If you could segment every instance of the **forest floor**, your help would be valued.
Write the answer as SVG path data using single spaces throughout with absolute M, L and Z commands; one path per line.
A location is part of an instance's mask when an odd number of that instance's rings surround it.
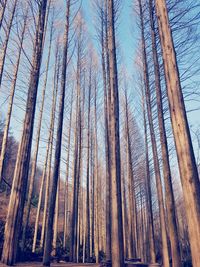
M 83 264 L 79 263 L 81 264 L 69 263 L 53 263 L 52 262 L 51 267 L 84 267 L 86 266 L 97 267 L 101 266 L 98 264 Z M 38 266 L 36 267 L 40 267 L 44 266 L 40 263 L 36 263 L 32 262 L 31 263 L 27 262 L 28 263 L 19 263 L 14 266 L 23 267 L 33 267 Z M 5 267 L 7 266 L 0 263 L 0 267 Z

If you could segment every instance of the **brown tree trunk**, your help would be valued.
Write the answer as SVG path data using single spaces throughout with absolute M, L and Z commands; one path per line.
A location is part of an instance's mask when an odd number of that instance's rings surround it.
M 95 152 L 94 175 L 94 219 L 95 230 L 94 243 L 94 254 L 96 259 L 96 263 L 99 263 L 99 222 L 98 224 L 99 218 L 99 191 L 98 189 L 99 185 L 98 162 L 98 146 L 97 127 L 97 83 L 96 78 L 95 76 L 94 93 L 94 136 Z
M 40 248 L 43 248 L 46 226 L 47 213 L 49 201 L 50 185 L 50 179 L 52 175 L 51 169 L 52 165 L 53 144 L 54 135 L 56 108 L 57 100 L 58 86 L 60 71 L 60 59 L 58 55 L 58 44 L 57 44 L 55 60 L 54 80 L 53 81 L 54 84 L 53 89 L 52 107 L 51 114 L 51 118 L 49 134 L 48 140 L 49 148 L 47 149 L 47 153 L 46 157 L 45 164 L 48 168 L 46 175 L 45 193 L 44 206 L 43 215 L 42 226 L 40 242 Z
M 174 46 L 168 14 L 166 2 L 165 0 L 156 0 L 156 10 L 158 21 L 160 39 L 161 43 L 167 89 L 170 112 L 172 125 L 178 160 L 179 168 L 183 190 L 189 235 L 193 266 L 195 267 L 199 266 L 200 260 L 200 186 L 200 182 L 193 149 L 187 117 L 184 102 L 180 80 L 179 72 L 176 58 L 176 54 Z
M 67 64 L 68 56 L 68 45 L 69 27 L 70 5 L 70 0 L 67 1 L 66 16 L 66 22 L 64 39 L 63 56 L 62 68 L 61 79 L 61 91 L 58 117 L 59 115 L 58 121 L 57 136 L 56 140 L 55 159 L 53 173 L 52 186 L 50 196 L 50 201 L 48 210 L 47 221 L 47 227 L 46 231 L 45 240 L 43 260 L 43 265 L 45 266 L 49 266 L 50 264 L 50 258 L 52 242 L 52 238 L 53 222 L 55 207 L 57 189 L 59 173 L 60 162 L 61 154 L 62 132 L 63 128 L 63 123 L 64 109 L 65 101 L 66 79 Z
M 21 226 L 25 200 L 27 184 L 29 166 L 31 151 L 32 136 L 33 132 L 35 110 L 39 77 L 40 68 L 42 56 L 43 35 L 46 11 L 47 0 L 43 0 L 40 5 L 37 28 L 36 33 L 34 49 L 33 61 L 29 86 L 27 103 L 23 129 L 22 137 L 18 151 L 17 159 L 16 163 L 14 176 L 7 217 L 5 228 L 4 239 L 4 243 L 2 257 L 2 262 L 11 266 L 16 260 L 17 246 Z
M 13 4 L 12 12 L 11 15 L 10 19 L 8 23 L 8 27 L 5 35 L 6 35 L 5 39 L 1 53 L 0 62 L 0 90 L 1 88 L 3 74 L 4 66 L 6 55 L 9 39 L 12 26 L 15 13 L 15 12 L 17 5 L 18 0 L 15 0 Z
M 59 180 L 58 179 L 58 184 L 56 198 L 55 212 L 54 217 L 53 235 L 52 248 L 52 256 L 56 256 L 57 254 L 57 243 L 58 231 L 58 227 L 59 211 L 59 186 L 60 188 L 59 184 Z
M 106 260 L 111 260 L 111 235 L 110 204 L 110 167 L 109 169 L 110 163 L 109 141 L 108 126 L 109 121 L 108 106 L 108 96 L 107 89 L 109 77 L 108 76 L 108 72 L 106 76 L 106 57 L 107 29 L 107 1 L 105 1 L 104 8 L 102 6 L 101 15 L 101 50 L 102 68 L 103 76 L 104 98 L 104 110 L 105 132 L 105 147 L 106 169 Z
M 0 16 L 0 28 L 1 30 L 2 23 L 4 16 L 5 11 L 7 3 L 7 0 L 6 0 L 4 1 L 3 1 L 1 5 Z
M 137 211 L 136 202 L 135 189 L 133 173 L 132 158 L 131 142 L 130 137 L 129 118 L 128 109 L 127 92 L 125 92 L 125 115 L 126 135 L 127 156 L 127 171 L 128 185 L 129 207 L 128 211 L 129 217 L 129 233 L 130 243 L 129 254 L 129 258 L 133 258 L 136 257 L 137 251 L 137 239 L 138 241 L 137 235 L 138 237 L 137 228 Z
M 110 145 L 111 147 L 110 151 L 111 169 L 111 247 L 112 261 L 112 265 L 116 267 L 124 267 L 124 254 L 123 237 L 122 214 L 121 181 L 120 158 L 120 149 L 119 126 L 119 107 L 118 84 L 118 76 L 117 69 L 116 50 L 115 37 L 114 12 L 114 0 L 108 0 L 108 46 L 110 73 L 110 89 L 109 87 L 111 98 L 110 107 L 110 133 L 111 141 Z
M 161 178 L 159 162 L 156 141 L 154 127 L 153 122 L 153 118 L 151 104 L 151 97 L 150 92 L 149 77 L 147 61 L 146 48 L 144 32 L 144 28 L 143 13 L 142 7 L 141 0 L 138 0 L 139 4 L 140 12 L 141 34 L 142 42 L 142 46 L 143 66 L 144 78 L 145 90 L 146 98 L 147 112 L 149 124 L 150 132 L 152 147 L 154 166 L 155 174 L 157 191 L 159 206 L 159 211 L 161 230 L 162 247 L 163 265 L 165 267 L 169 267 L 169 256 L 167 240 L 167 234 L 165 218 L 165 213 L 163 196 L 163 192 Z
M 87 178 L 86 185 L 86 258 L 87 262 L 89 262 L 90 254 L 90 178 L 89 177 L 90 173 L 90 114 L 91 96 L 91 70 L 92 66 L 90 66 L 89 74 L 89 78 L 88 97 L 88 120 L 87 139 L 87 167 L 86 180 Z
M 144 126 L 145 146 L 145 151 L 146 171 L 146 178 L 145 176 L 146 191 L 147 197 L 146 195 L 147 200 L 147 204 L 148 222 L 148 226 L 147 228 L 149 236 L 149 243 L 150 259 L 150 263 L 154 263 L 156 262 L 155 243 L 154 226 L 153 217 L 152 202 L 151 183 L 151 179 L 149 163 L 149 153 L 148 144 L 147 129 L 146 114 L 144 101 L 144 97 L 143 88 L 142 91 L 142 100 L 143 114 Z
M 67 247 L 67 239 L 68 221 L 68 216 L 69 202 L 68 204 L 69 198 L 69 164 L 70 156 L 71 140 L 71 136 L 72 118 L 73 100 L 73 93 L 72 91 L 71 102 L 70 119 L 69 123 L 68 138 L 67 155 L 67 163 L 66 174 L 65 191 L 64 208 L 64 233 L 63 246 L 65 250 Z
M 52 100 L 51 119 L 49 133 L 47 145 L 46 154 L 41 182 L 39 195 L 38 204 L 35 223 L 34 234 L 32 249 L 33 254 L 34 253 L 36 249 L 37 236 L 39 224 L 40 210 L 41 210 L 42 196 L 44 188 L 45 179 L 46 177 L 46 182 L 45 199 L 43 217 L 42 229 L 41 234 L 40 247 L 43 247 L 43 245 L 45 226 L 46 220 L 47 206 L 49 194 L 49 190 L 51 171 L 51 166 L 52 152 L 53 146 L 54 126 L 55 117 L 56 105 L 57 93 L 58 89 L 58 85 L 59 69 L 57 71 L 58 51 L 57 49 L 56 54 L 56 61 L 54 73 L 54 77 L 53 96 Z M 47 165 L 48 167 L 48 173 L 47 170 Z M 57 77 L 57 82 L 56 79 L 56 75 Z
M 157 110 L 159 126 L 160 136 L 161 147 L 162 153 L 163 171 L 165 190 L 165 194 L 167 213 L 169 233 L 170 239 L 172 259 L 173 267 L 180 267 L 182 266 L 178 236 L 178 232 L 176 220 L 175 207 L 175 203 L 172 184 L 172 180 L 169 160 L 168 147 L 165 126 L 164 121 L 162 99 L 162 95 L 160 79 L 160 74 L 158 58 L 157 51 L 155 30 L 153 12 L 153 5 L 152 0 L 150 0 L 149 3 L 150 20 L 151 26 L 152 48 L 153 54 L 154 69 L 155 79 L 156 94 L 157 100 Z
M 6 121 L 4 131 L 3 139 L 1 148 L 0 161 L 0 184 L 2 180 L 2 179 L 4 164 L 6 149 L 8 138 L 9 129 L 12 112 L 13 103 L 15 92 L 16 85 L 18 74 L 18 73 L 20 62 L 22 52 L 24 37 L 27 24 L 28 8 L 25 13 L 24 22 L 24 23 L 20 39 L 19 49 L 18 53 L 18 57 L 15 68 L 14 73 L 14 77 L 12 82 L 10 95 L 9 100 L 9 104 Z
M 42 121 L 44 106 L 45 100 L 45 96 L 47 84 L 48 76 L 49 66 L 51 51 L 52 38 L 53 30 L 53 23 L 51 26 L 50 41 L 48 55 L 47 59 L 46 72 L 42 94 L 42 101 L 39 115 L 39 119 L 37 129 L 36 138 L 36 142 L 34 154 L 31 168 L 31 172 L 29 188 L 27 202 L 26 209 L 25 207 L 24 225 L 22 233 L 22 244 L 21 246 L 23 252 L 24 250 L 26 236 L 26 233 L 29 220 L 30 211 L 31 207 L 31 201 L 33 193 L 34 183 L 37 165 L 37 161 L 38 153 L 39 148 L 40 136 Z

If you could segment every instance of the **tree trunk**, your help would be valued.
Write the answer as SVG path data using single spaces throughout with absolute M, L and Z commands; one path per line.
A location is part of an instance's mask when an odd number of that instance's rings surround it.
M 56 106 L 57 100 L 58 86 L 60 70 L 60 59 L 58 53 L 58 44 L 57 44 L 55 60 L 55 64 L 54 77 L 53 84 L 54 82 L 53 91 L 52 105 L 51 114 L 51 119 L 50 126 L 49 135 L 48 139 L 49 147 L 46 158 L 45 164 L 47 164 L 48 168 L 46 180 L 45 193 L 45 197 L 43 215 L 42 226 L 40 242 L 40 248 L 43 248 L 46 226 L 47 213 L 49 201 L 50 185 L 51 172 L 52 162 L 53 146 L 54 132 L 55 124 Z
M 51 51 L 52 38 L 53 30 L 53 22 L 51 26 L 50 41 L 48 55 L 47 59 L 46 72 L 42 94 L 42 101 L 39 115 L 39 119 L 38 124 L 36 136 L 36 142 L 34 154 L 32 164 L 29 188 L 28 194 L 27 203 L 25 211 L 24 224 L 22 235 L 22 251 L 24 251 L 25 241 L 26 237 L 26 233 L 29 220 L 30 211 L 31 207 L 31 201 L 33 193 L 34 183 L 37 165 L 37 161 L 38 153 L 39 148 L 40 136 L 42 121 L 44 106 L 45 100 L 45 96 L 47 84 L 48 76 L 49 66 Z
M 7 3 L 7 0 L 5 0 L 2 4 L 1 10 L 0 13 L 0 28 L 1 30 L 2 23 L 4 16 L 5 11 Z
M 67 249 L 67 238 L 68 220 L 68 212 L 69 206 L 68 202 L 69 198 L 69 162 L 70 156 L 71 140 L 71 136 L 72 118 L 73 100 L 73 93 L 72 91 L 71 102 L 70 118 L 69 125 L 68 139 L 67 156 L 67 163 L 66 174 L 65 191 L 64 208 L 64 234 L 63 245 L 64 249 Z
M 89 263 L 90 251 L 90 196 L 89 198 L 90 192 L 90 181 L 89 177 L 90 173 L 90 114 L 91 96 L 91 69 L 92 67 L 90 66 L 89 80 L 88 95 L 88 120 L 87 139 L 87 160 L 86 181 L 86 259 Z
M 53 234 L 52 251 L 52 256 L 56 256 L 57 254 L 57 241 L 58 231 L 58 227 L 59 211 L 59 181 L 58 179 L 58 184 L 56 198 L 56 203 L 55 210 L 54 219 Z
M 156 141 L 154 129 L 152 112 L 151 105 L 151 97 L 150 92 L 149 77 L 147 61 L 146 48 L 144 32 L 143 12 L 142 7 L 141 0 L 138 0 L 139 4 L 140 12 L 141 34 L 142 42 L 142 46 L 143 66 L 144 78 L 145 90 L 146 98 L 147 112 L 150 130 L 150 132 L 152 147 L 154 166 L 156 182 L 157 191 L 159 206 L 159 212 L 161 228 L 162 245 L 163 265 L 165 267 L 169 267 L 169 256 L 167 240 L 167 234 L 165 218 L 165 213 L 163 196 L 163 192 L 161 178 L 159 162 Z
M 178 232 L 176 220 L 175 207 L 175 203 L 172 184 L 172 180 L 169 160 L 168 147 L 165 126 L 164 121 L 162 99 L 162 95 L 160 79 L 160 74 L 156 42 L 155 28 L 153 14 L 153 5 L 152 0 L 150 0 L 149 3 L 150 20 L 151 26 L 152 48 L 153 54 L 154 69 L 155 79 L 156 94 L 157 100 L 157 110 L 159 126 L 160 136 L 161 147 L 162 153 L 163 171 L 165 190 L 165 194 L 167 213 L 169 232 L 171 248 L 173 267 L 180 267 L 182 266 L 178 236 Z
M 6 53 L 8 45 L 10 34 L 12 26 L 15 13 L 15 12 L 17 5 L 18 0 L 15 0 L 13 4 L 13 6 L 12 13 L 10 19 L 8 23 L 8 26 L 5 39 L 1 53 L 0 64 L 0 90 L 1 88 L 3 74 L 4 66 L 6 55 Z
M 147 129 L 146 114 L 144 100 L 144 94 L 142 89 L 142 100 L 143 114 L 144 126 L 145 146 L 145 151 L 146 171 L 146 178 L 145 176 L 146 191 L 147 197 L 146 195 L 147 200 L 147 204 L 148 222 L 148 228 L 147 228 L 149 236 L 149 243 L 150 259 L 150 263 L 156 263 L 155 242 L 154 226 L 153 217 L 152 203 L 151 184 L 151 180 L 149 162 L 149 153 L 148 144 Z
M 95 234 L 94 239 L 95 237 L 94 246 L 94 254 L 96 259 L 96 263 L 99 263 L 99 223 L 98 225 L 99 217 L 99 189 L 98 191 L 99 184 L 98 165 L 98 146 L 97 127 L 97 87 L 96 76 L 95 79 L 94 89 L 95 91 L 94 94 L 94 137 L 95 149 L 95 153 L 94 176 L 94 203 L 95 207 L 94 210 L 94 214 L 95 220 L 94 218 L 95 230 Z
M 62 70 L 61 77 L 61 91 L 59 107 L 59 113 L 57 133 L 56 144 L 55 154 L 55 158 L 53 174 L 52 188 L 51 189 L 50 200 L 47 218 L 47 226 L 45 240 L 43 260 L 43 265 L 46 266 L 50 266 L 50 258 L 52 242 L 52 238 L 53 222 L 55 207 L 57 189 L 59 173 L 60 162 L 61 154 L 62 132 L 63 128 L 63 123 L 64 107 L 65 101 L 66 79 L 67 64 L 68 56 L 68 46 L 69 26 L 70 4 L 70 0 L 67 1 L 66 17 L 66 21 L 64 41 L 63 54 Z
M 110 68 L 110 89 L 109 87 L 111 98 L 110 107 L 110 127 L 111 147 L 110 151 L 111 167 L 110 165 L 111 171 L 111 247 L 112 261 L 112 265 L 116 267 L 124 267 L 124 257 L 123 234 L 122 218 L 121 187 L 121 182 L 120 159 L 120 149 L 119 126 L 119 108 L 118 85 L 118 77 L 117 68 L 116 51 L 115 38 L 114 15 L 114 0 L 108 0 L 108 48 Z
M 190 134 L 184 102 L 180 80 L 174 45 L 169 20 L 167 8 L 165 0 L 155 0 L 158 22 L 160 39 L 161 43 L 167 89 L 170 112 L 173 131 L 176 148 L 181 179 L 183 190 L 189 235 L 193 266 L 195 267 L 199 266 L 200 258 L 200 182 L 198 172 L 195 160 L 195 157 Z
M 107 29 L 107 3 L 105 0 L 105 4 L 104 9 L 102 7 L 101 14 L 101 50 L 102 68 L 103 76 L 104 98 L 104 110 L 105 132 L 105 147 L 106 169 L 106 260 L 111 260 L 111 235 L 110 204 L 110 170 L 109 166 L 110 166 L 109 142 L 108 125 L 109 121 L 108 108 L 108 96 L 107 91 L 108 79 L 109 79 L 108 75 L 109 73 L 108 72 L 106 76 L 106 58 L 105 60 L 106 53 L 107 33 L 106 35 Z
M 25 13 L 24 22 L 24 23 L 20 39 L 18 55 L 18 57 L 15 68 L 14 73 L 14 77 L 12 82 L 10 95 L 9 99 L 9 103 L 6 121 L 4 131 L 3 139 L 1 148 L 0 163 L 0 184 L 2 180 L 2 179 L 5 157 L 6 149 L 8 138 L 9 129 L 12 111 L 13 103 L 15 92 L 16 85 L 18 74 L 18 73 L 20 62 L 22 52 L 24 37 L 27 24 L 28 8 Z
M 129 241 L 130 246 L 129 251 L 129 258 L 133 258 L 136 257 L 137 253 L 137 239 L 138 241 L 137 235 L 138 237 L 137 228 L 137 211 L 136 202 L 135 189 L 133 173 L 132 158 L 131 142 L 130 138 L 129 119 L 128 109 L 127 92 L 125 92 L 125 116 L 126 132 L 126 136 L 127 156 L 127 171 L 128 185 L 129 207 L 128 211 L 129 217 L 129 233 L 130 243 Z
M 40 188 L 38 203 L 36 218 L 34 231 L 34 235 L 32 248 L 32 252 L 34 253 L 36 249 L 37 236 L 39 224 L 39 219 L 41 207 L 43 191 L 45 180 L 46 177 L 46 181 L 45 199 L 43 217 L 42 230 L 41 235 L 40 246 L 41 248 L 41 242 L 43 245 L 44 231 L 45 226 L 44 217 L 46 221 L 46 209 L 48 197 L 47 198 L 47 193 L 49 190 L 49 182 L 51 174 L 51 167 L 52 149 L 53 145 L 54 125 L 55 118 L 56 104 L 57 92 L 58 88 L 58 84 L 55 85 L 58 81 L 59 71 L 57 71 L 58 51 L 57 49 L 56 54 L 56 59 L 54 74 L 53 99 L 52 97 L 52 100 L 51 117 L 49 133 L 46 151 L 46 155 L 43 170 L 42 179 L 41 183 Z M 56 72 L 57 74 L 57 82 L 56 81 Z M 48 173 L 47 170 L 47 165 L 48 167 Z
M 7 217 L 5 228 L 4 239 L 4 243 L 2 257 L 2 262 L 8 265 L 12 265 L 16 261 L 17 245 L 21 226 L 25 200 L 27 184 L 28 176 L 29 165 L 31 153 L 32 134 L 33 134 L 34 119 L 36 102 L 40 68 L 42 56 L 43 35 L 45 19 L 46 11 L 47 0 L 43 0 L 40 5 L 36 35 L 34 49 L 33 61 L 30 80 L 26 110 L 23 129 L 22 137 L 18 151 L 17 159 L 16 163 L 14 176 Z

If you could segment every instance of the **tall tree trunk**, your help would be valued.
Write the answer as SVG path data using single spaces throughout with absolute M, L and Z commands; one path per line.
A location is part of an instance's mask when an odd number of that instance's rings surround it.
M 15 92 L 16 85 L 20 63 L 21 56 L 22 52 L 24 37 L 26 29 L 27 24 L 28 10 L 28 8 L 25 13 L 24 22 L 22 31 L 19 43 L 18 59 L 17 60 L 14 72 L 14 75 L 11 87 L 10 95 L 9 99 L 9 103 L 6 121 L 4 131 L 3 139 L 1 148 L 0 163 L 0 184 L 2 180 L 2 178 L 5 158 L 6 148 L 8 140 L 8 136 L 10 123 L 12 112 L 13 103 Z
M 61 91 L 59 107 L 59 113 L 57 133 L 56 144 L 55 154 L 55 158 L 53 174 L 52 188 L 51 189 L 50 200 L 47 218 L 47 226 L 45 240 L 43 260 L 43 265 L 45 266 L 49 266 L 50 264 L 50 258 L 52 242 L 52 238 L 53 222 L 55 207 L 57 188 L 59 173 L 60 162 L 61 154 L 62 132 L 63 128 L 63 120 L 65 100 L 66 80 L 67 63 L 68 57 L 68 45 L 69 27 L 70 5 L 70 0 L 67 1 L 66 16 L 66 21 L 64 41 L 63 54 L 62 70 L 61 77 Z
M 30 211 L 31 207 L 31 201 L 33 193 L 34 183 L 37 165 L 37 161 L 39 146 L 41 129 L 43 114 L 45 100 L 45 96 L 47 84 L 49 68 L 50 57 L 51 53 L 51 49 L 53 30 L 53 24 L 52 22 L 50 36 L 50 41 L 48 55 L 47 59 L 46 72 L 42 94 L 42 101 L 39 115 L 39 119 L 38 124 L 36 136 L 36 142 L 34 154 L 31 168 L 31 172 L 29 188 L 28 194 L 27 203 L 25 211 L 24 221 L 24 225 L 22 235 L 22 251 L 24 251 L 25 241 L 26 237 L 26 233 L 29 220 Z
M 96 76 L 95 78 L 95 82 L 94 87 L 95 92 L 94 93 L 94 137 L 95 149 L 95 153 L 94 176 L 94 206 L 95 204 L 94 213 L 95 217 L 94 221 L 95 227 L 95 233 L 94 250 L 94 254 L 96 258 L 96 263 L 99 263 L 99 223 L 98 225 L 99 217 L 99 189 L 98 191 L 99 184 L 98 165 L 98 146 L 97 127 L 97 85 Z
M 28 176 L 29 165 L 31 153 L 32 134 L 33 134 L 34 119 L 36 102 L 40 68 L 42 56 L 43 35 L 46 11 L 47 0 L 43 0 L 40 5 L 39 12 L 38 21 L 35 40 L 34 50 L 33 61 L 29 86 L 27 103 L 23 129 L 22 137 L 18 151 L 16 164 L 10 199 L 8 210 L 7 218 L 5 227 L 4 240 L 3 250 L 2 257 L 2 262 L 8 265 L 12 265 L 16 261 L 17 245 L 21 226 L 25 200 L 27 184 Z
M 13 25 L 13 21 L 18 0 L 15 0 L 13 4 L 13 6 L 11 15 L 10 19 L 8 23 L 8 27 L 6 32 L 5 35 L 6 35 L 5 39 L 1 53 L 0 60 L 0 88 L 1 90 L 2 79 L 3 75 L 4 65 L 5 62 L 7 49 L 10 35 L 12 26 Z
M 129 118 L 128 107 L 127 92 L 125 92 L 125 114 L 126 134 L 127 155 L 127 171 L 128 185 L 129 207 L 128 211 L 129 217 L 129 237 L 130 239 L 129 258 L 133 258 L 136 257 L 137 251 L 137 239 L 138 241 L 137 234 L 138 236 L 137 229 L 137 209 L 136 204 L 135 187 L 134 183 L 132 157 L 131 142 L 130 137 Z
M 149 236 L 149 243 L 150 259 L 150 263 L 156 263 L 155 242 L 154 226 L 153 217 L 152 202 L 151 183 L 151 179 L 149 163 L 149 151 L 148 146 L 147 127 L 146 114 L 145 105 L 144 100 L 145 102 L 143 90 L 142 88 L 142 98 L 143 116 L 144 126 L 145 146 L 145 153 L 146 171 L 145 184 L 146 184 L 147 204 L 148 222 L 148 226 L 147 228 Z
M 158 22 L 160 39 L 161 43 L 167 89 L 170 112 L 173 131 L 176 148 L 181 179 L 183 190 L 186 212 L 191 250 L 193 266 L 195 267 L 199 266 L 200 258 L 200 183 L 192 142 L 185 108 L 180 79 L 175 50 L 169 20 L 166 2 L 165 0 L 155 0 Z
M 105 132 L 105 147 L 106 169 L 106 260 L 111 260 L 111 230 L 110 209 L 110 167 L 109 169 L 110 163 L 109 144 L 108 123 L 109 118 L 108 111 L 108 99 L 107 88 L 109 76 L 107 78 L 108 72 L 106 76 L 106 53 L 107 33 L 106 35 L 107 29 L 107 2 L 105 1 L 104 9 L 102 6 L 101 15 L 101 50 L 102 70 L 103 76 L 104 98 L 104 110 Z
M 86 259 L 89 263 L 90 251 L 90 178 L 89 180 L 90 174 L 90 114 L 91 96 L 91 69 L 92 67 L 90 66 L 89 80 L 88 95 L 88 116 L 87 121 L 88 119 L 87 140 L 87 160 L 86 181 Z
M 162 99 L 162 95 L 160 79 L 160 74 L 156 42 L 155 27 L 154 23 L 153 8 L 153 4 L 151 0 L 149 2 L 149 8 L 151 28 L 152 45 L 153 57 L 154 66 L 155 82 L 157 102 L 157 110 L 159 126 L 160 136 L 161 147 L 162 153 L 163 171 L 165 190 L 165 194 L 167 213 L 169 233 L 170 239 L 172 259 L 173 267 L 180 267 L 182 266 L 178 236 L 178 232 L 176 220 L 175 207 L 175 203 L 172 184 L 172 180 L 169 159 L 168 146 L 164 121 Z
M 114 15 L 114 0 L 108 0 L 108 48 L 110 68 L 110 89 L 111 96 L 110 109 L 110 123 L 111 147 L 110 152 L 111 166 L 111 245 L 112 261 L 112 265 L 116 267 L 124 267 L 124 255 L 123 238 L 122 215 L 121 190 L 121 182 L 120 159 L 120 149 L 119 126 L 119 108 L 118 85 L 118 76 L 117 69 L 116 50 L 115 38 Z
M 69 164 L 70 156 L 71 140 L 71 136 L 72 118 L 73 100 L 73 93 L 72 91 L 71 102 L 71 107 L 70 114 L 68 138 L 67 156 L 67 163 L 66 174 L 65 191 L 64 208 L 64 234 L 63 245 L 64 249 L 67 249 L 67 239 L 68 221 L 68 216 L 69 202 L 68 204 L 69 198 Z
M 156 141 L 154 127 L 153 122 L 153 118 L 151 104 L 151 97 L 150 92 L 149 77 L 147 61 L 146 48 L 144 30 L 143 12 L 142 7 L 141 0 L 138 0 L 139 4 L 140 12 L 141 34 L 142 42 L 142 46 L 143 66 L 144 78 L 145 90 L 146 98 L 147 112 L 150 130 L 151 139 L 153 156 L 155 174 L 157 191 L 159 206 L 159 212 L 161 228 L 162 245 L 163 265 L 165 267 L 169 267 L 169 254 L 167 240 L 167 234 L 165 218 L 165 213 L 163 195 L 162 183 L 161 178 L 159 162 Z
M 46 177 L 46 179 L 45 201 L 44 206 L 43 219 L 41 235 L 40 246 L 41 247 L 43 246 L 44 232 L 45 228 L 46 216 L 49 188 L 51 172 L 51 166 L 52 150 L 53 146 L 54 126 L 55 116 L 56 106 L 56 102 L 58 86 L 57 83 L 55 86 L 56 72 L 57 72 L 57 80 L 58 82 L 59 71 L 57 71 L 57 52 L 56 53 L 56 60 L 54 76 L 53 99 L 52 97 L 51 121 L 50 124 L 49 135 L 47 144 L 46 155 L 44 164 L 43 171 L 40 188 L 38 203 L 36 218 L 35 222 L 34 235 L 33 241 L 32 252 L 34 253 L 36 249 L 37 236 L 39 224 L 39 219 L 42 201 L 42 197 L 44 188 L 45 179 Z M 47 170 L 47 165 L 48 167 L 48 173 Z
M 4 1 L 3 1 L 1 5 L 0 16 L 0 28 L 1 30 L 2 23 L 4 16 L 5 11 L 7 3 L 7 0 L 6 0 Z
M 55 209 L 54 220 L 53 233 L 52 250 L 52 256 L 56 256 L 57 254 L 57 243 L 58 231 L 58 227 L 59 211 L 59 181 L 58 179 L 58 184 L 56 198 L 56 204 Z

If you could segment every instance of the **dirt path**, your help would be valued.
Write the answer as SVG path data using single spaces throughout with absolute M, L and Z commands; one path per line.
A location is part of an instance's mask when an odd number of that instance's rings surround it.
M 66 263 L 53 263 L 52 262 L 51 267 L 83 267 L 88 266 L 95 267 L 99 267 L 99 265 L 97 264 L 82 264 Z M 30 262 L 32 263 L 24 263 L 21 264 L 19 263 L 14 266 L 23 267 L 40 267 L 44 266 L 40 263 L 34 263 Z M 5 267 L 7 266 L 0 263 L 0 267 Z

